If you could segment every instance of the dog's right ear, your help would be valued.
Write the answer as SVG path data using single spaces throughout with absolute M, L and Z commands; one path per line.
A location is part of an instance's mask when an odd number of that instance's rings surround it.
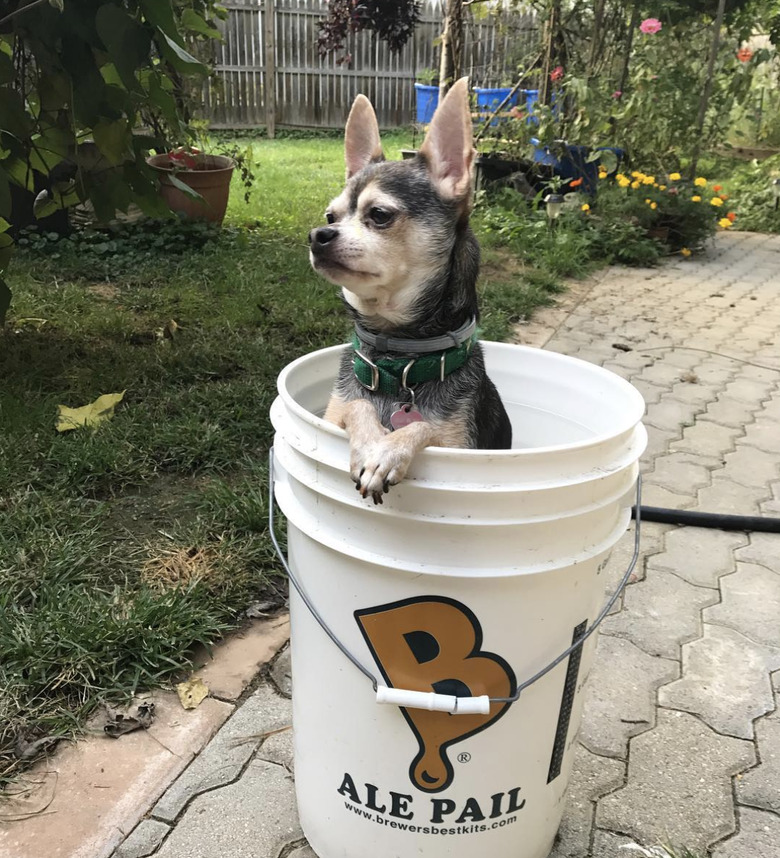
M 384 161 L 384 154 L 381 146 L 378 123 L 375 112 L 371 103 L 365 95 L 359 94 L 355 99 L 348 118 L 345 130 L 345 146 L 346 174 L 347 180 L 373 161 Z

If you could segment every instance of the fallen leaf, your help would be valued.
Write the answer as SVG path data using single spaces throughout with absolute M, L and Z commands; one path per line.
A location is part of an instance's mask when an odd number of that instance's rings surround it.
M 127 714 L 106 706 L 106 711 L 108 722 L 104 727 L 104 733 L 112 738 L 118 738 L 122 735 L 140 729 L 148 729 L 152 724 L 155 712 L 155 704 L 151 702 L 145 702 L 138 705 L 135 716 Z
M 97 398 L 93 403 L 77 408 L 72 408 L 62 405 L 58 405 L 58 417 L 55 428 L 59 433 L 86 427 L 95 427 L 113 416 L 116 405 L 123 399 L 125 391 L 119 393 L 105 394 Z
M 198 707 L 201 703 L 209 694 L 209 688 L 201 678 L 193 678 L 176 686 L 176 690 L 182 706 L 186 709 L 193 709 Z

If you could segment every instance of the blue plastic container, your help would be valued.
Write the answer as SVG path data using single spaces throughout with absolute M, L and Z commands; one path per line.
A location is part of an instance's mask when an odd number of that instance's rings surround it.
M 562 178 L 571 180 L 582 179 L 582 184 L 574 190 L 590 195 L 595 195 L 597 189 L 598 161 L 587 161 L 592 149 L 586 146 L 566 145 L 563 149 L 564 154 L 560 155 L 549 148 L 539 145 L 539 141 L 533 138 L 531 141 L 534 146 L 534 162 L 553 168 L 554 173 Z
M 497 88 L 487 88 L 473 87 L 477 97 L 477 106 L 478 112 L 488 115 L 492 113 L 507 97 L 513 89 L 511 87 Z M 518 90 L 512 96 L 505 106 L 507 110 L 517 105 L 520 91 Z M 493 126 L 506 119 L 499 120 L 497 117 L 490 125 Z
M 415 83 L 416 103 L 416 122 L 420 124 L 427 124 L 431 122 L 434 113 L 438 105 L 439 95 L 439 86 L 427 85 Z

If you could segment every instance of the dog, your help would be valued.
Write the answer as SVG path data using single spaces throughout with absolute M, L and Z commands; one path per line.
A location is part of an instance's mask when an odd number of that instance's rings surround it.
M 346 186 L 325 211 L 327 224 L 309 233 L 310 261 L 316 271 L 341 288 L 345 305 L 355 324 L 353 347 L 346 349 L 324 418 L 346 430 L 350 443 L 350 474 L 361 496 L 382 504 L 383 494 L 403 479 L 415 455 L 426 446 L 502 449 L 511 447 L 511 423 L 494 385 L 488 378 L 475 330 L 479 317 L 476 287 L 480 257 L 479 245 L 469 225 L 472 197 L 472 171 L 474 156 L 467 79 L 463 78 L 454 84 L 434 114 L 421 149 L 413 159 L 397 162 L 385 161 L 375 111 L 366 96 L 356 96 L 345 129 Z

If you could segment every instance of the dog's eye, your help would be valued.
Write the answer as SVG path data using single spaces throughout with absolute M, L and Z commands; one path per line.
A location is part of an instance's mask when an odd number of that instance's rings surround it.
M 384 226 L 389 224 L 393 218 L 393 213 L 387 210 L 377 207 L 372 207 L 369 212 L 369 218 L 376 226 Z
M 326 220 L 328 224 L 333 224 L 335 221 L 335 217 L 332 212 L 326 212 L 325 215 Z

